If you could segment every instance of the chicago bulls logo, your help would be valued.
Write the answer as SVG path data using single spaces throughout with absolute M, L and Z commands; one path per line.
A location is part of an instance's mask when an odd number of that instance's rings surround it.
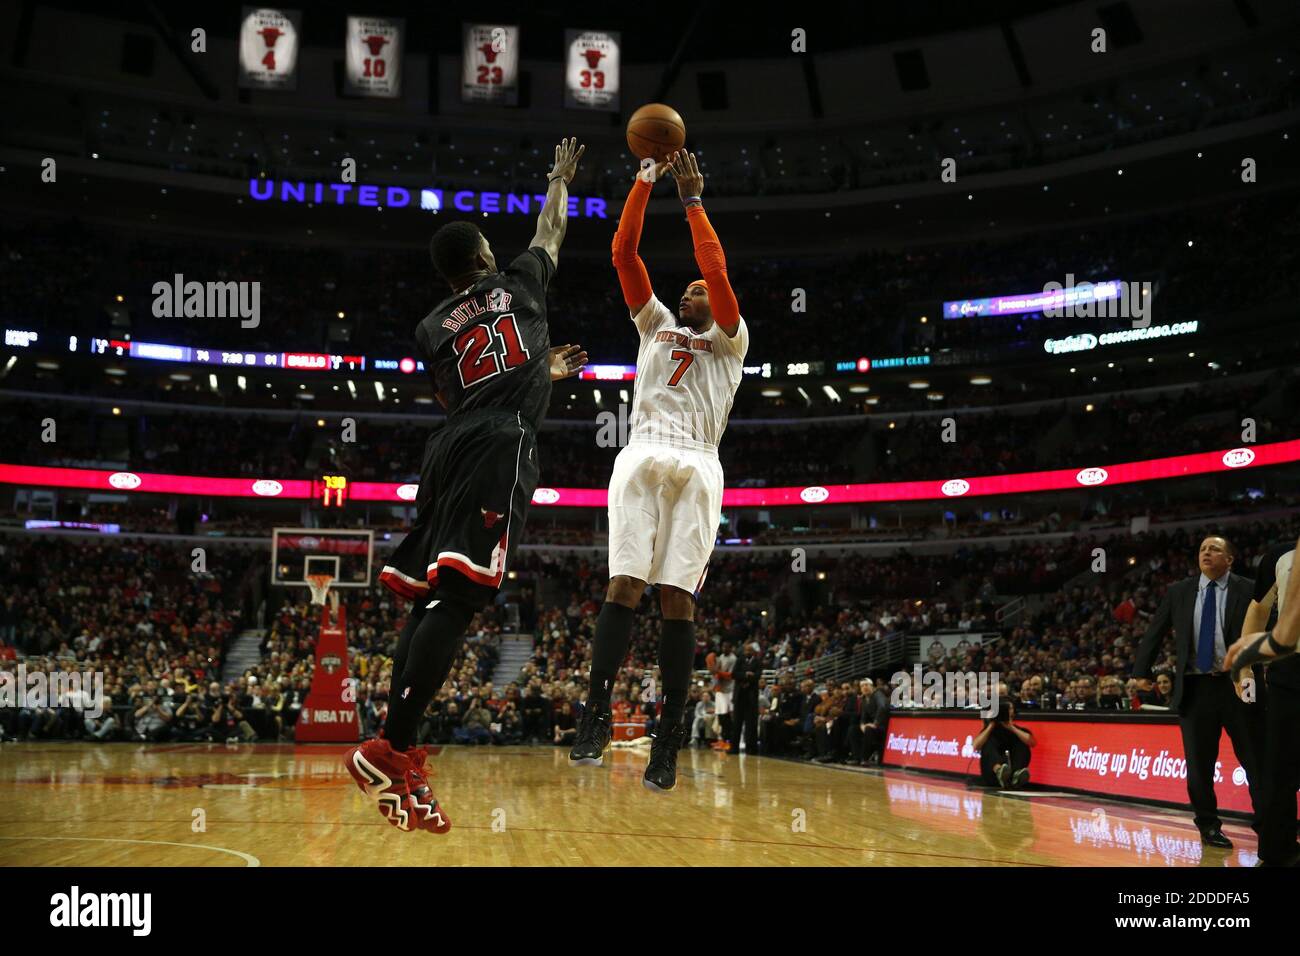
M 488 42 L 481 45 L 478 49 L 484 56 L 487 63 L 490 64 L 494 63 L 499 52 L 492 43 Z
M 482 508 L 480 508 L 483 515 L 485 528 L 492 529 L 502 516 L 505 516 L 501 513 Z
M 267 48 L 274 48 L 279 37 L 283 35 L 283 31 L 278 28 L 272 27 L 266 27 L 258 31 L 263 38 Z
M 388 38 L 380 36 L 371 35 L 361 38 L 362 42 L 366 44 L 372 57 L 378 57 L 384 46 L 389 42 Z
M 583 51 L 589 69 L 596 69 L 600 61 L 605 55 L 602 51 L 591 49 L 587 49 Z

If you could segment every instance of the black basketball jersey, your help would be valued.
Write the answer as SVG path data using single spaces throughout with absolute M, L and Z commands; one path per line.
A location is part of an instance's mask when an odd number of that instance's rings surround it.
M 513 260 L 503 271 L 484 277 L 462 294 L 454 295 L 438 304 L 416 328 L 417 351 L 434 385 L 446 400 L 449 418 L 470 410 L 500 408 L 519 412 L 536 430 L 548 406 L 551 392 L 549 365 L 550 341 L 546 310 L 546 289 L 556 267 L 545 250 L 534 246 Z

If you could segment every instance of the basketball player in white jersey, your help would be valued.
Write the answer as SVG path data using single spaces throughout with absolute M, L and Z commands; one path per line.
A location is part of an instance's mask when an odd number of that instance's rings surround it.
M 717 451 L 741 376 L 750 336 L 728 279 L 723 249 L 706 216 L 701 199 L 704 181 L 694 154 L 678 151 L 665 163 L 644 168 L 633 183 L 611 248 L 624 298 L 640 338 L 629 442 L 616 458 L 609 489 L 609 585 L 596 627 L 588 700 L 570 756 L 571 764 L 601 765 L 610 737 L 610 690 L 627 652 L 635 611 L 648 584 L 658 585 L 662 618 L 659 659 L 663 699 L 643 785 L 662 792 L 675 788 L 677 752 L 686 736 L 685 707 L 695 650 L 693 613 L 720 523 L 723 477 Z M 665 171 L 672 175 L 685 210 L 702 278 L 688 284 L 673 311 L 654 296 L 646 269 L 637 251 L 644 213 L 654 182 Z

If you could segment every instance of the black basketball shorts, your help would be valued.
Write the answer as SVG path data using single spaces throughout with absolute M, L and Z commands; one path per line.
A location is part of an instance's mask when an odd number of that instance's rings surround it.
M 434 432 L 427 441 L 416 500 L 417 516 L 412 530 L 394 551 L 380 575 L 381 582 L 400 595 L 417 601 L 441 587 L 473 603 L 490 603 L 513 559 L 539 477 L 536 437 L 532 427 L 515 410 L 481 409 L 454 416 L 443 428 Z

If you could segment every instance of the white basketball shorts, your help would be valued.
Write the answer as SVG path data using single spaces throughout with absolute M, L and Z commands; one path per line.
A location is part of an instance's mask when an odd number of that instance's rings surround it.
M 724 476 L 716 452 L 647 443 L 628 443 L 617 456 L 611 478 L 608 500 L 610 576 L 625 575 L 659 585 L 669 585 L 697 595 L 702 587 L 720 523 Z

